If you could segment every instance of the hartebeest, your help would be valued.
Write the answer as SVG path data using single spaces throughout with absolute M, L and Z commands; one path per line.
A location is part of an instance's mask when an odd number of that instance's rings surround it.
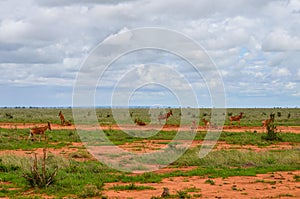
M 30 138 L 35 136 L 36 135 L 40 135 L 40 137 L 39 141 L 41 140 L 41 136 L 44 135 L 45 140 L 46 138 L 45 132 L 48 128 L 51 132 L 51 126 L 49 121 L 48 124 L 46 126 L 38 127 L 34 127 L 30 129 L 30 133 L 28 139 L 30 139 Z
M 275 114 L 273 113 L 274 114 L 270 114 L 270 119 L 263 120 L 262 123 L 262 127 L 264 127 L 264 128 L 268 126 L 270 123 L 274 122 Z
M 162 122 L 160 121 L 165 119 L 167 123 L 168 118 L 172 115 L 173 115 L 172 111 L 171 109 L 168 113 L 164 114 L 162 114 L 158 115 L 159 124 L 160 123 Z
M 230 124 L 231 126 L 233 121 L 238 121 L 238 125 L 240 126 L 240 121 L 243 115 L 243 112 L 241 112 L 240 115 L 232 116 L 230 118 Z
M 209 128 L 210 126 L 210 122 L 208 121 L 204 118 L 202 120 L 205 126 L 205 127 Z
M 60 111 L 58 115 L 59 116 L 61 121 L 61 125 L 66 126 L 71 126 L 71 123 L 65 120 L 65 118 L 61 111 Z

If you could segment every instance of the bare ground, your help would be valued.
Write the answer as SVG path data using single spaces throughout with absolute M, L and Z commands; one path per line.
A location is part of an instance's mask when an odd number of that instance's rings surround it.
M 148 183 L 140 184 L 136 183 L 135 185 L 150 186 L 155 188 L 155 190 L 147 190 L 135 191 L 129 190 L 123 191 L 107 190 L 103 193 L 111 198 L 117 198 L 121 199 L 126 198 L 145 199 L 150 198 L 153 196 L 161 196 L 164 187 L 169 188 L 171 194 L 175 195 L 179 191 L 183 191 L 189 188 L 194 189 L 195 192 L 189 192 L 188 194 L 192 196 L 191 198 L 196 198 L 201 196 L 201 198 L 274 198 L 300 198 L 300 183 L 295 181 L 293 178 L 294 175 L 300 175 L 300 171 L 294 171 L 292 172 L 278 172 L 266 174 L 260 174 L 256 176 L 240 176 L 225 178 L 227 179 L 217 178 L 211 179 L 216 185 L 212 185 L 204 182 L 209 178 L 196 176 L 190 177 L 173 177 L 165 179 L 160 183 Z M 115 185 L 125 185 L 125 183 L 109 183 L 104 187 L 107 189 L 111 188 Z
M 174 177 L 163 179 L 161 183 L 147 183 L 143 184 L 135 183 L 136 187 L 140 185 L 153 187 L 156 190 L 143 190 L 139 191 L 133 190 L 117 191 L 110 189 L 115 185 L 125 185 L 125 183 L 106 183 L 104 193 L 111 198 L 126 198 L 145 199 L 154 196 L 160 196 L 164 187 L 169 188 L 171 194 L 177 194 L 177 191 L 183 191 L 192 188 L 195 192 L 187 192 L 193 199 L 201 196 L 201 198 L 300 198 L 300 183 L 296 181 L 292 178 L 296 175 L 300 175 L 300 171 L 293 171 L 291 172 L 278 172 L 266 174 L 260 174 L 256 176 L 240 176 L 225 178 L 227 179 L 217 178 L 211 179 L 216 184 L 205 183 L 208 177 L 201 177 L 197 176 L 189 177 Z M 299 144 L 284 142 L 267 146 L 261 147 L 250 145 L 235 145 L 220 141 L 219 140 L 214 150 L 228 149 L 245 150 L 252 150 L 258 152 L 270 150 L 280 150 L 296 148 L 300 148 Z M 166 146 L 169 140 L 152 140 L 148 141 L 145 140 L 137 142 L 129 143 L 119 146 L 123 149 L 137 153 L 146 153 Z M 138 129 L 146 129 L 144 130 L 159 129 L 169 131 L 178 130 L 178 126 L 163 126 L 162 128 L 154 126 L 149 126 L 143 127 L 132 125 L 125 125 L 121 127 L 116 125 L 110 126 L 103 126 L 102 129 L 129 129 L 133 130 Z M 73 144 L 59 149 L 48 149 L 50 153 L 70 158 L 70 154 L 78 152 L 79 148 L 83 147 L 83 143 L 71 143 Z M 42 154 L 42 148 L 29 151 L 19 150 L 1 150 L 0 155 L 7 154 L 11 154 L 23 156 L 32 156 L 33 153 Z M 265 130 L 261 127 L 229 127 L 225 126 L 222 131 L 237 132 L 262 132 Z M 45 124 L 2 123 L 1 123 L 0 128 L 19 129 L 27 129 L 36 126 L 41 126 Z M 285 126 L 281 126 L 276 128 L 282 132 L 300 133 L 300 126 L 295 126 L 289 127 Z M 169 168 L 167 167 L 154 172 L 158 173 L 166 173 L 179 169 L 185 171 L 194 169 L 197 167 Z M 75 126 L 64 126 L 53 124 L 51 129 L 69 129 L 75 130 Z M 76 128 L 87 130 L 92 130 L 98 128 L 97 126 L 76 126 Z M 191 148 L 202 144 L 202 141 L 193 141 Z M 78 158 L 79 161 L 91 160 L 93 158 Z M 184 126 L 180 130 L 190 130 L 190 126 Z M 200 126 L 197 130 L 206 131 L 204 127 Z
M 101 129 L 106 130 L 112 129 L 113 130 L 152 130 L 175 131 L 180 130 L 184 131 L 188 131 L 192 129 L 190 125 L 175 126 L 177 125 L 150 125 L 142 126 L 127 124 L 121 125 L 106 125 L 102 126 L 101 127 Z M 224 126 L 222 129 L 223 132 L 253 132 L 255 131 L 259 133 L 265 132 L 265 128 L 264 128 L 260 126 L 255 127 L 249 126 Z M 47 124 L 39 123 L 41 124 L 33 123 L 0 123 L 0 128 L 13 129 L 28 129 L 33 127 L 46 125 Z M 70 130 L 80 129 L 85 130 L 92 130 L 99 129 L 100 127 L 100 126 L 94 125 L 76 125 L 76 128 L 74 125 L 68 126 L 64 126 L 57 124 L 51 124 L 51 128 L 55 130 L 63 129 Z M 277 126 L 277 130 L 282 133 L 289 132 L 296 133 L 296 134 L 300 133 L 300 126 Z M 197 129 L 199 131 L 205 131 L 208 129 L 202 126 L 198 126 Z

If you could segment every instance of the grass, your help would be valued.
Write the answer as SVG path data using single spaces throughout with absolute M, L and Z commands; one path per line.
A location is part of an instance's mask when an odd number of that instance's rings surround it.
M 298 175 L 294 175 L 293 178 L 296 182 L 300 182 L 300 176 Z
M 117 191 L 132 190 L 155 190 L 155 188 L 150 186 L 138 186 L 134 184 L 136 183 L 131 183 L 127 185 L 115 185 L 110 189 Z
M 182 156 L 176 161 L 172 165 L 177 167 L 186 166 L 193 166 L 212 167 L 210 166 L 219 167 L 247 167 L 248 165 L 252 165 L 252 167 L 264 167 L 286 165 L 290 165 L 299 166 L 298 162 L 300 161 L 300 151 L 296 149 L 277 151 L 269 151 L 257 153 L 252 151 L 225 150 L 215 151 L 210 152 L 207 156 L 202 159 L 198 158 L 200 147 L 195 147 L 197 148 L 188 149 L 183 156 Z
M 138 175 L 128 175 L 125 173 L 116 171 L 107 167 L 96 161 L 78 162 L 72 160 L 68 160 L 61 157 L 51 156 L 49 159 L 49 166 L 53 165 L 58 166 L 57 180 L 56 183 L 50 186 L 46 189 L 40 189 L 34 190 L 34 194 L 41 193 L 49 195 L 54 195 L 58 197 L 64 197 L 72 193 L 79 196 L 83 194 L 83 190 L 87 189 L 86 185 L 90 185 L 93 190 L 98 194 L 97 190 L 101 190 L 104 183 L 114 182 L 135 183 L 156 183 L 161 182 L 162 179 L 171 177 L 184 176 L 184 177 L 195 176 L 225 177 L 234 176 L 253 176 L 259 173 L 263 173 L 279 171 L 295 170 L 300 169 L 298 164 L 292 164 L 288 161 L 284 164 L 282 163 L 278 165 L 275 162 L 268 165 L 262 165 L 258 167 L 246 168 L 241 167 L 237 168 L 233 168 L 227 165 L 221 165 L 211 162 L 210 165 L 201 166 L 196 169 L 187 171 L 174 171 L 170 173 L 160 174 L 150 173 L 146 173 Z M 11 170 L 5 168 L 5 172 L 0 172 L 0 179 L 4 182 L 11 182 L 13 186 L 20 188 L 20 190 L 15 190 L 17 191 L 6 193 L 12 197 L 21 195 L 27 186 L 26 180 L 20 177 L 29 167 L 31 159 L 27 157 L 2 156 L 1 159 L 2 159 L 1 164 L 10 169 L 15 169 L 14 172 L 10 172 Z M 136 189 L 149 189 L 144 187 L 135 186 L 130 186 Z M 131 189 L 128 187 L 117 187 L 114 189 Z M 215 156 L 215 158 L 219 158 L 219 156 Z M 225 160 L 228 157 L 224 157 Z
M 215 182 L 211 179 L 207 179 L 205 182 L 206 184 L 215 185 Z
M 37 148 L 41 148 L 45 147 L 50 148 L 60 148 L 64 147 L 73 142 L 79 142 L 80 140 L 76 132 L 71 130 L 58 130 L 46 131 L 45 134 L 46 132 L 47 141 L 45 141 L 43 137 L 40 143 L 38 140 L 34 141 L 28 140 L 29 130 L 30 129 L 4 129 L 0 128 L 0 150 L 14 150 L 18 149 L 27 150 L 31 150 Z
M 229 144 L 248 145 L 264 146 L 268 146 L 272 144 L 282 142 L 286 142 L 299 143 L 300 141 L 300 134 L 289 133 L 285 133 L 279 134 L 279 137 L 282 139 L 279 141 L 267 141 L 261 138 L 263 136 L 262 135 L 258 133 L 248 132 L 242 132 L 238 133 L 234 132 L 235 133 L 227 132 L 222 132 L 222 133 L 219 139 L 221 141 L 225 141 Z
M 257 180 L 254 182 L 259 183 L 266 183 L 271 185 L 275 185 L 276 183 L 276 181 L 260 180 Z
M 21 178 L 23 174 L 29 172 L 33 161 L 31 155 L 24 156 L 0 155 L 0 197 L 21 198 L 42 198 L 42 195 L 54 196 L 56 198 L 71 198 L 75 196 L 81 198 L 107 198 L 103 193 L 105 183 L 121 182 L 127 185 L 116 185 L 112 188 L 117 191 L 128 190 L 150 190 L 155 188 L 148 186 L 137 185 L 137 183 L 158 183 L 166 178 L 184 176 L 188 182 L 190 176 L 199 176 L 208 178 L 207 183 L 212 184 L 217 177 L 226 178 L 232 176 L 252 176 L 271 172 L 300 170 L 300 153 L 299 149 L 266 151 L 257 153 L 253 151 L 223 150 L 212 152 L 202 159 L 198 158 L 200 146 L 186 150 L 179 159 L 173 162 L 171 166 L 178 169 L 165 174 L 147 173 L 133 175 L 112 169 L 94 160 L 84 147 L 79 147 L 78 151 L 67 154 L 64 154 L 66 158 L 48 153 L 47 164 L 49 168 L 58 168 L 55 182 L 46 188 L 31 189 L 25 178 Z M 73 148 L 72 143 L 81 141 L 75 130 L 55 130 L 46 132 L 47 141 L 27 141 L 29 129 L 17 129 L 13 125 L 11 129 L 0 129 L 0 150 L 28 150 L 29 153 L 38 148 L 58 149 L 64 147 Z M 276 116 L 275 124 L 280 125 L 298 125 L 300 114 L 299 109 L 229 109 L 227 113 L 237 114 L 243 111 L 245 116 L 241 121 L 241 125 L 250 126 L 260 125 L 261 118 L 267 118 L 271 112 L 281 112 L 281 117 Z M 32 122 L 43 123 L 47 121 L 54 123 L 61 123 L 58 116 L 59 109 L 6 109 L 2 108 L 0 112 L 0 122 L 19 122 L 23 123 Z M 245 145 L 254 145 L 262 147 L 281 142 L 289 142 L 293 145 L 300 143 L 300 134 L 286 133 L 279 134 L 281 141 L 268 141 L 261 139 L 261 134 L 251 132 L 231 133 L 223 132 L 219 140 L 230 144 Z M 151 140 L 161 140 L 158 144 L 168 144 L 173 139 L 177 132 L 173 131 L 161 131 L 148 138 L 133 137 L 121 131 L 113 130 L 104 130 L 106 135 L 114 144 L 118 145 L 133 142 L 147 142 Z M 169 197 L 178 198 L 201 197 L 200 190 L 194 186 L 180 191 Z M 110 109 L 96 109 L 97 116 L 102 124 L 106 125 L 115 123 Z M 133 109 L 133 118 L 139 118 L 147 123 L 150 117 L 147 109 Z M 200 109 L 198 114 L 194 115 L 188 109 L 186 113 L 188 118 L 205 117 L 210 118 L 210 109 Z M 175 109 L 167 124 L 178 125 L 181 112 L 179 109 Z M 72 120 L 72 114 L 71 109 L 62 109 L 67 120 Z M 194 140 L 203 140 L 206 132 L 198 132 Z M 168 158 L 158 155 L 153 157 L 163 164 Z M 191 170 L 181 171 L 181 166 L 198 166 Z M 273 181 L 260 180 L 256 182 L 273 184 Z M 86 131 L 83 136 L 89 136 L 96 132 Z M 78 158 L 87 158 L 85 162 L 74 161 Z M 292 177 L 297 183 L 300 179 L 297 174 Z M 33 195 L 23 196 L 24 192 L 30 191 Z M 138 135 L 139 131 L 132 131 L 133 134 Z M 176 146 L 170 146 L 167 150 L 176 148 Z M 151 131 L 142 133 L 147 134 L 154 133 Z M 108 144 L 103 142 L 93 144 Z M 136 169 L 142 169 L 137 164 Z M 291 116 L 287 119 L 288 112 Z M 190 196 L 190 192 L 195 193 Z
M 276 119 L 275 121 L 276 125 L 287 125 L 285 126 L 299 125 L 299 121 L 300 113 L 298 108 L 227 108 L 225 117 L 226 119 L 225 124 L 229 125 L 229 115 L 236 115 L 243 111 L 244 114 L 240 124 L 243 126 L 261 126 L 261 121 L 264 119 L 268 119 L 270 113 L 276 113 Z M 71 121 L 73 124 L 72 109 L 70 108 L 33 108 L 35 107 L 27 108 L 23 107 L 11 108 L 4 108 L 0 108 L 0 122 L 10 122 L 33 123 L 44 123 L 48 121 L 58 124 L 60 123 L 58 115 L 59 111 L 62 111 L 66 119 Z M 180 121 L 185 124 L 192 119 L 201 118 L 206 117 L 208 120 L 211 115 L 211 109 L 205 108 L 197 109 L 187 108 L 183 110 L 176 108 L 172 108 L 174 114 L 168 119 L 168 124 L 173 125 L 178 125 L 182 115 L 188 119 Z M 112 110 L 108 108 L 96 108 L 96 114 L 98 119 L 103 125 L 115 124 Z M 129 110 L 132 114 L 132 118 L 138 118 L 147 123 L 150 123 L 150 113 L 148 108 L 135 108 Z M 128 123 L 129 119 L 125 117 L 129 114 L 124 111 L 124 113 L 120 113 L 124 118 L 120 121 L 123 123 Z M 87 120 L 92 114 L 92 110 L 88 111 L 84 111 L 86 115 L 82 116 L 83 120 Z M 151 116 L 156 118 L 158 113 L 164 110 L 160 109 L 156 115 L 156 113 Z M 201 121 L 199 124 L 203 125 Z

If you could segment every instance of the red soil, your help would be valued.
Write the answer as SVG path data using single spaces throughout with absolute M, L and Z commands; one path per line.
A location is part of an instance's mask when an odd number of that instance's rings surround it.
M 124 185 L 127 183 L 106 183 L 104 193 L 111 198 L 125 198 L 146 199 L 155 196 L 160 196 L 164 187 L 169 188 L 171 194 L 177 194 L 177 191 L 183 191 L 189 188 L 196 188 L 196 192 L 189 192 L 193 199 L 201 194 L 202 198 L 292 198 L 300 198 L 300 183 L 296 181 L 292 178 L 296 175 L 300 175 L 300 171 L 293 171 L 291 172 L 278 172 L 266 174 L 260 174 L 256 176 L 240 176 L 225 178 L 227 179 L 218 178 L 210 179 L 215 182 L 215 186 L 204 182 L 209 178 L 196 176 L 190 177 L 174 177 L 163 179 L 161 183 L 135 183 L 136 186 L 142 185 L 154 187 L 156 190 L 143 190 L 139 191 L 133 190 L 120 191 L 110 190 L 115 185 Z M 299 143 L 293 145 L 287 142 L 275 144 L 269 146 L 259 147 L 251 145 L 235 145 L 220 141 L 219 140 L 213 150 L 230 149 L 259 151 L 299 148 Z M 123 149 L 137 153 L 143 153 L 156 150 L 165 146 L 168 140 L 157 140 L 145 141 L 130 143 L 119 146 Z M 82 143 L 72 143 L 72 145 L 58 149 L 48 149 L 48 152 L 57 155 L 61 155 L 70 159 L 70 154 L 78 152 L 78 148 L 84 147 Z M 33 152 L 41 156 L 43 150 L 39 148 L 31 151 L 17 150 L 4 150 L 0 151 L 0 155 L 11 154 L 22 156 L 32 156 Z M 124 129 L 139 130 L 143 129 L 147 130 L 156 129 L 160 129 L 160 127 L 154 126 L 146 126 L 124 125 L 120 127 L 116 125 L 110 126 L 103 126 L 102 129 Z M 36 126 L 41 126 L 46 124 L 1 123 L 0 128 L 19 129 L 27 129 Z M 237 132 L 256 131 L 261 133 L 265 130 L 261 127 L 229 127 L 225 126 L 222 131 Z M 287 127 L 281 126 L 276 128 L 282 132 L 300 133 L 300 126 Z M 189 171 L 197 167 L 185 167 L 183 168 L 164 168 L 154 173 L 167 173 L 176 170 Z M 52 124 L 52 129 L 69 129 L 75 130 L 75 126 L 63 126 L 56 124 Z M 98 128 L 97 126 L 76 126 L 77 129 L 92 130 Z M 169 131 L 178 130 L 178 126 L 164 126 L 162 130 Z M 202 141 L 193 141 L 191 148 L 202 144 Z M 190 130 L 190 126 L 185 126 L 180 130 Z M 205 131 L 205 127 L 199 127 L 198 130 Z M 87 158 L 86 160 L 91 160 Z
M 181 127 L 173 125 L 163 125 L 165 126 L 157 125 L 151 125 L 141 126 L 129 124 L 123 124 L 121 125 L 109 125 L 111 126 L 106 125 L 102 126 L 101 125 L 101 129 L 106 130 L 110 129 L 115 130 L 154 130 L 175 131 L 180 130 L 185 131 L 189 131 L 191 126 L 189 125 L 184 125 Z M 265 128 L 261 127 L 262 126 L 257 127 L 241 126 L 242 127 L 234 126 L 224 126 L 223 128 L 223 132 L 253 132 L 255 131 L 259 133 L 260 132 L 265 132 Z M 34 123 L 0 123 L 0 128 L 13 129 L 27 129 L 37 126 L 42 126 L 47 124 L 41 123 L 40 124 Z M 76 129 L 74 125 L 68 126 L 63 126 L 59 124 L 51 124 L 51 128 L 55 130 L 63 129 L 70 130 L 80 129 L 85 130 L 90 130 L 99 129 L 100 127 L 100 126 L 94 125 L 76 125 Z M 278 131 L 283 133 L 285 132 L 300 133 L 300 126 L 277 126 Z M 200 131 L 204 131 L 208 130 L 206 128 L 202 126 L 198 126 L 197 130 Z
M 224 179 L 220 178 L 210 179 L 215 182 L 215 186 L 204 182 L 210 178 L 197 176 L 189 177 L 174 177 L 163 179 L 161 183 L 143 183 L 145 184 L 136 183 L 135 186 L 150 186 L 155 188 L 155 190 L 148 190 L 134 191 L 130 190 L 122 191 L 108 190 L 103 193 L 111 198 L 117 198 L 121 199 L 126 198 L 145 199 L 149 199 L 153 196 L 161 196 L 164 187 L 169 188 L 171 194 L 175 195 L 179 191 L 183 191 L 189 188 L 194 188 L 195 192 L 189 192 L 188 194 L 195 198 L 201 194 L 203 198 L 280 198 L 300 198 L 300 183 L 295 181 L 293 178 L 294 175 L 300 175 L 300 171 L 295 171 L 291 172 L 276 172 L 273 174 L 259 174 L 256 176 L 237 176 Z M 126 183 L 107 183 L 105 187 L 107 189 L 111 188 L 114 185 L 126 185 Z

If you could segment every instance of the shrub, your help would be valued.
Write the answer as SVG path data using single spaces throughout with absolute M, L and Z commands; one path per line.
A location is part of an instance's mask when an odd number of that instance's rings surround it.
M 268 124 L 267 124 L 266 128 L 267 132 L 267 135 L 263 135 L 262 138 L 269 141 L 277 141 L 281 140 L 278 136 L 277 129 L 274 123 L 274 120 L 275 114 L 271 114 L 270 117 L 273 118 L 273 121 Z
M 46 168 L 47 161 L 47 157 L 46 148 L 44 148 L 43 151 L 43 155 L 42 162 L 39 164 L 36 153 L 35 155 L 34 153 L 34 158 L 32 168 L 31 166 L 30 172 L 26 173 L 23 174 L 23 176 L 29 183 L 31 187 L 46 188 L 55 182 L 55 178 L 57 174 L 58 168 L 59 167 L 55 167 L 54 170 L 50 170 Z

